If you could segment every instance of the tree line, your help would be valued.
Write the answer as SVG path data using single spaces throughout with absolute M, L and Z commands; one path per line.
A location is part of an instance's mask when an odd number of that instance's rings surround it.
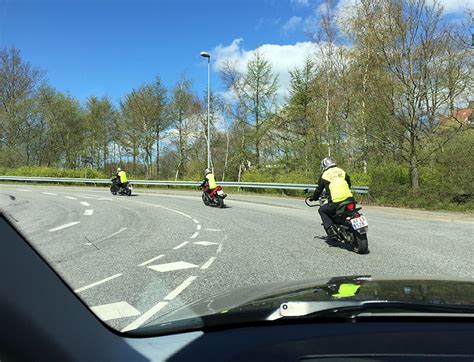
M 265 54 L 257 49 L 243 72 L 229 60 L 219 70 L 227 97 L 211 94 L 211 135 L 207 134 L 207 95 L 194 93 L 191 79 L 182 77 L 168 90 L 162 83 L 159 76 L 124 95 L 117 106 L 108 97 L 90 96 L 83 105 L 74 97 L 54 89 L 44 81 L 44 73 L 23 59 L 18 48 L 0 49 L 0 165 L 4 167 L 44 166 L 74 169 L 89 165 L 111 173 L 119 164 L 135 177 L 170 179 L 199 179 L 206 165 L 206 141 L 211 136 L 212 164 L 219 180 L 281 180 L 291 182 L 312 182 L 319 174 L 319 160 L 331 154 L 345 167 L 365 180 L 364 175 L 380 179 L 392 175 L 390 182 L 406 182 L 415 193 L 424 184 L 443 186 L 454 172 L 472 193 L 472 175 L 465 171 L 473 166 L 474 139 L 472 124 L 456 116 L 456 110 L 473 100 L 473 50 L 467 26 L 446 22 L 441 5 L 429 0 L 361 0 L 342 17 L 338 16 L 335 1 L 328 0 L 323 3 L 315 28 L 308 36 L 314 41 L 314 52 L 307 56 L 302 66 L 289 70 L 290 84 L 283 102 L 278 98 L 279 80 Z

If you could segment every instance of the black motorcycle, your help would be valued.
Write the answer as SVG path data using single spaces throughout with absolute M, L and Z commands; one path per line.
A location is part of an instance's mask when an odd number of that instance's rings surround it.
M 359 212 L 361 208 L 357 206 L 357 201 L 348 201 L 340 204 L 336 212 L 332 219 L 336 227 L 336 237 L 337 241 L 350 244 L 353 250 L 354 251 L 359 254 L 364 254 L 368 253 L 368 237 L 367 239 L 368 225 L 367 218 Z M 306 205 L 310 207 L 320 207 L 328 202 L 328 194 L 324 191 L 316 204 L 310 204 L 309 200 L 311 195 L 307 196 L 305 200 Z M 308 188 L 305 193 L 309 193 Z
M 112 195 L 119 195 L 130 196 L 132 193 L 132 185 L 128 182 L 125 183 L 125 185 L 121 185 L 118 177 L 115 177 L 111 179 L 112 184 L 110 188 Z

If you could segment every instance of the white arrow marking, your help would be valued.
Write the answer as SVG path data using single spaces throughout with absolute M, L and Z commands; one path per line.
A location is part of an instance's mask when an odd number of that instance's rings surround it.
M 160 255 L 151 259 L 140 264 L 137 266 L 143 266 L 148 264 L 154 261 L 163 257 L 165 255 L 163 254 L 161 255 Z
M 190 242 L 186 241 L 173 248 L 173 250 L 175 250 L 179 249 L 189 243 Z
M 112 319 L 122 318 L 140 315 L 140 312 L 125 301 L 118 302 L 96 306 L 91 307 L 92 312 L 93 312 L 103 321 L 111 320 Z
M 90 204 L 86 202 L 81 202 L 80 201 L 81 205 L 86 206 L 90 206 Z
M 149 310 L 136 319 L 135 321 L 131 323 L 123 329 L 122 328 L 121 332 L 126 332 L 135 329 L 139 327 L 148 320 L 152 317 L 168 304 L 168 302 L 159 302 L 153 307 Z

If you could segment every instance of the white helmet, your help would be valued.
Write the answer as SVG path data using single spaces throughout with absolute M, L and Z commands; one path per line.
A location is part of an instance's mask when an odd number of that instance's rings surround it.
M 205 176 L 206 176 L 211 173 L 213 172 L 208 168 L 205 170 Z
M 325 157 L 321 162 L 321 171 L 323 171 L 323 172 L 332 167 L 336 166 L 336 161 L 333 157 L 329 156 L 327 157 Z
M 123 171 L 122 170 L 119 166 L 117 169 L 117 172 Z

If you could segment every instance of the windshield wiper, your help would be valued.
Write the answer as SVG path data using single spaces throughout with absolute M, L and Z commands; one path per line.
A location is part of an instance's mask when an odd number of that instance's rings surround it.
M 390 314 L 391 315 L 411 314 L 420 315 L 432 314 L 439 315 L 444 314 L 474 317 L 474 305 L 462 305 L 440 304 L 382 300 L 352 301 L 322 301 L 300 302 L 289 302 L 281 304 L 280 308 L 273 312 L 266 320 L 275 320 L 283 318 L 295 318 L 318 317 L 324 318 L 328 317 L 345 318 L 351 318 L 365 314 L 370 315 Z

